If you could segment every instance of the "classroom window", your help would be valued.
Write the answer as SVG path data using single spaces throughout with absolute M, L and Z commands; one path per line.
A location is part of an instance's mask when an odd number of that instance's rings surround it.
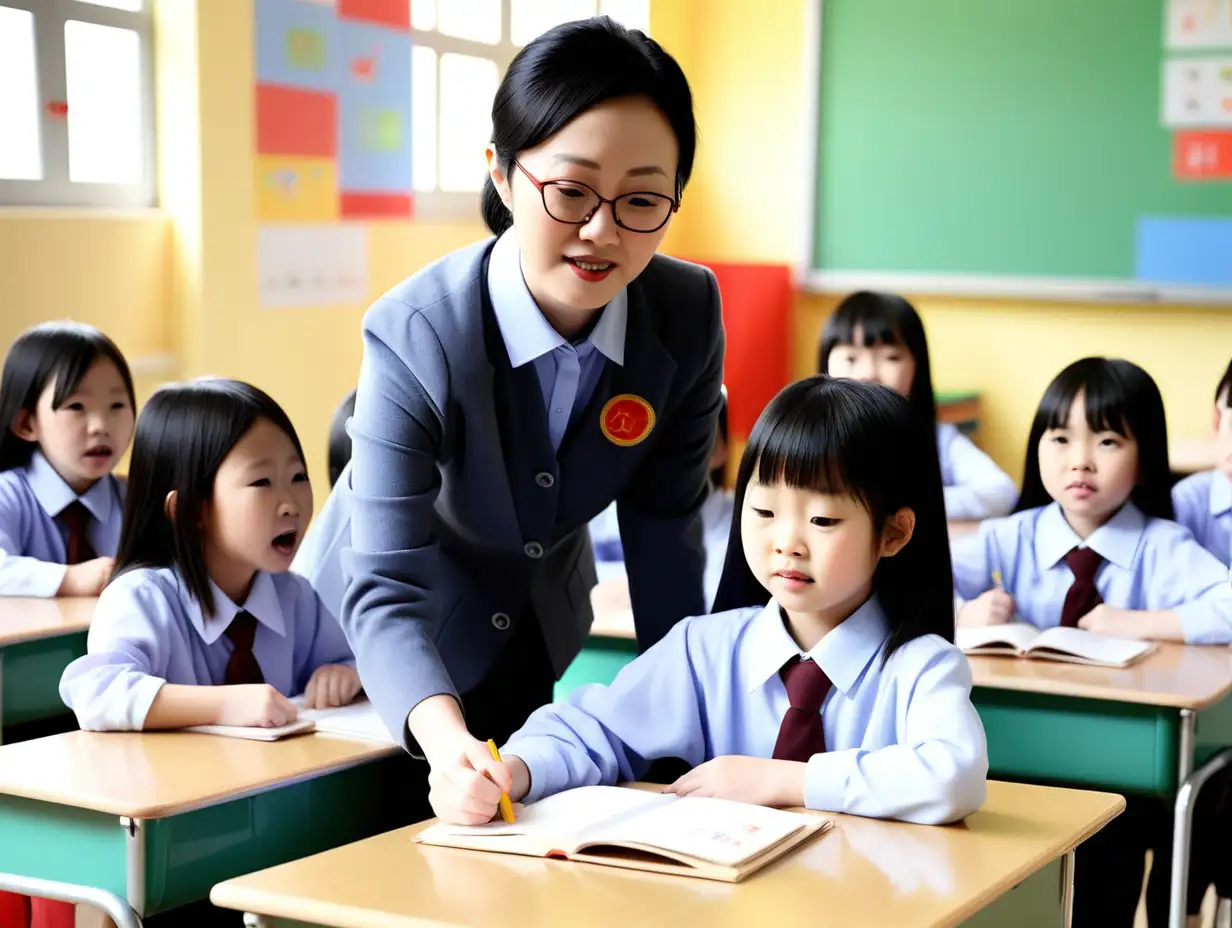
M 477 198 L 487 172 L 482 151 L 491 138 L 491 107 L 496 88 L 510 62 L 523 45 L 559 23 L 606 13 L 627 26 L 649 32 L 649 0 L 411 0 L 412 56 L 412 162 L 417 215 L 438 218 L 474 218 L 477 213 Z
M 151 0 L 0 0 L 0 159 L 0 203 L 15 204 L 120 207 L 151 206 L 155 201 Z

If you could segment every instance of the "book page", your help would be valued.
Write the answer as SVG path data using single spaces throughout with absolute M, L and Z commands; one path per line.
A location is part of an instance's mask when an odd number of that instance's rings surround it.
M 318 732 L 384 744 L 395 744 L 394 740 L 369 700 L 362 699 L 342 707 L 319 709 L 304 709 L 304 696 L 290 700 L 298 707 L 300 719 L 314 721 Z
M 1082 629 L 1058 626 L 1041 633 L 1028 649 L 1032 652 L 1055 651 L 1117 666 L 1130 663 L 1152 649 L 1151 642 L 1112 637 L 1087 631 Z
M 1024 652 L 1039 633 L 1034 626 L 1024 622 L 1013 622 L 1004 625 L 983 627 L 961 627 L 955 629 L 955 644 L 963 651 L 986 647 L 1005 646 Z
M 814 820 L 811 816 L 750 804 L 721 799 L 686 797 L 671 803 L 617 821 L 583 830 L 587 845 L 636 845 L 684 855 L 722 866 L 736 866 L 775 845 Z
M 657 805 L 674 803 L 675 797 L 669 794 L 616 787 L 592 786 L 567 790 L 528 805 L 515 804 L 516 823 L 506 824 L 498 819 L 485 825 L 469 826 L 440 824 L 425 830 L 424 834 L 478 837 L 494 837 L 516 835 L 547 839 L 566 844 L 570 837 L 589 836 L 591 830 L 610 823 L 622 821 L 632 815 Z
M 183 729 L 183 731 L 262 741 L 276 741 L 288 737 L 315 731 L 317 725 L 311 720 L 301 718 L 284 726 L 267 728 L 214 725 L 195 726 Z

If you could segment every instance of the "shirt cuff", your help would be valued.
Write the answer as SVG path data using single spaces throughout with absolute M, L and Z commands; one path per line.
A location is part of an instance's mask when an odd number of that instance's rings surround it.
M 1190 644 L 1224 644 L 1232 641 L 1232 597 L 1226 597 L 1220 600 L 1203 600 L 1191 602 L 1176 606 L 1174 610 L 1180 620 L 1185 643 Z
M 501 756 L 511 755 L 520 758 L 527 766 L 530 776 L 530 789 L 522 801 L 531 803 L 561 791 L 568 786 L 568 772 L 566 764 L 559 754 L 554 754 L 538 749 L 531 739 L 522 739 L 516 736 L 500 749 Z
M 133 682 L 128 694 L 123 730 L 134 731 L 144 730 L 145 721 L 153 702 L 162 688 L 167 683 L 164 679 L 152 676 L 142 676 Z
M 67 565 L 24 557 L 16 560 L 20 560 L 20 566 L 10 561 L 5 572 L 6 581 L 0 591 L 0 595 L 39 598 L 55 598 L 64 580 L 67 570 Z
M 805 774 L 804 791 L 805 804 L 807 808 L 820 811 L 845 812 L 848 785 L 860 749 L 850 749 L 815 754 L 808 760 Z

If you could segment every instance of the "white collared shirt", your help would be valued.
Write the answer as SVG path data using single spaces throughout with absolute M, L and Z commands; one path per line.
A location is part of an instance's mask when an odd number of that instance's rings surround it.
M 779 670 L 801 652 L 787 631 L 776 601 L 765 606 L 682 620 L 660 642 L 622 669 L 610 686 L 592 685 L 577 688 L 568 699 L 537 710 L 501 750 L 524 759 L 532 775 L 528 802 L 573 787 L 639 779 L 653 758 L 678 756 L 693 765 L 727 754 L 770 758 L 789 700 Z M 915 638 L 883 661 L 890 626 L 876 600 L 872 598 L 808 652 L 834 684 L 821 710 L 827 749 L 807 762 L 804 797 L 808 808 L 925 823 L 953 822 L 976 810 L 984 800 L 988 753 L 982 724 L 970 700 L 971 672 L 965 656 L 951 644 L 934 635 Z
M 1173 500 L 1177 522 L 1190 530 L 1200 544 L 1227 566 L 1232 566 L 1232 481 L 1221 470 L 1211 470 L 1192 475 L 1177 483 L 1173 490 Z
M 0 596 L 54 597 L 64 579 L 65 571 L 67 530 L 56 518 L 71 504 L 79 500 L 91 515 L 85 531 L 97 556 L 115 556 L 122 524 L 124 484 L 111 475 L 99 479 L 79 497 L 40 452 L 35 451 L 27 467 L 13 469 L 0 474 Z
M 211 582 L 216 614 L 207 618 L 174 568 L 141 568 L 127 571 L 111 582 L 100 596 L 88 635 L 87 654 L 65 668 L 59 693 L 85 730 L 141 730 L 153 700 L 164 683 L 188 685 L 219 685 L 224 683 L 226 667 L 233 648 L 224 633 L 240 608 Z M 315 669 L 326 664 L 353 664 L 353 657 L 340 627 L 305 579 L 293 573 L 259 573 L 242 608 L 258 620 L 253 650 L 266 682 L 290 698 L 302 692 Z

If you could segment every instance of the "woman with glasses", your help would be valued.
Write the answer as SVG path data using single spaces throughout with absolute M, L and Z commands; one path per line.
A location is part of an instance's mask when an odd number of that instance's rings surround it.
M 700 517 L 720 403 L 724 335 L 714 275 L 700 267 L 656 254 L 691 172 L 696 141 L 691 92 L 679 65 L 655 42 L 602 17 L 559 26 L 526 46 L 511 64 L 495 96 L 483 215 L 496 238 L 459 250 L 401 283 L 370 308 L 363 325 L 364 355 L 352 428 L 353 458 L 340 485 L 351 519 L 341 615 L 366 691 L 395 737 L 431 763 L 431 778 L 508 778 L 484 742 L 502 741 L 551 698 L 555 681 L 582 647 L 592 619 L 587 595 L 596 578 L 586 524 L 616 500 L 640 647 L 653 645 L 679 618 L 703 613 Z

